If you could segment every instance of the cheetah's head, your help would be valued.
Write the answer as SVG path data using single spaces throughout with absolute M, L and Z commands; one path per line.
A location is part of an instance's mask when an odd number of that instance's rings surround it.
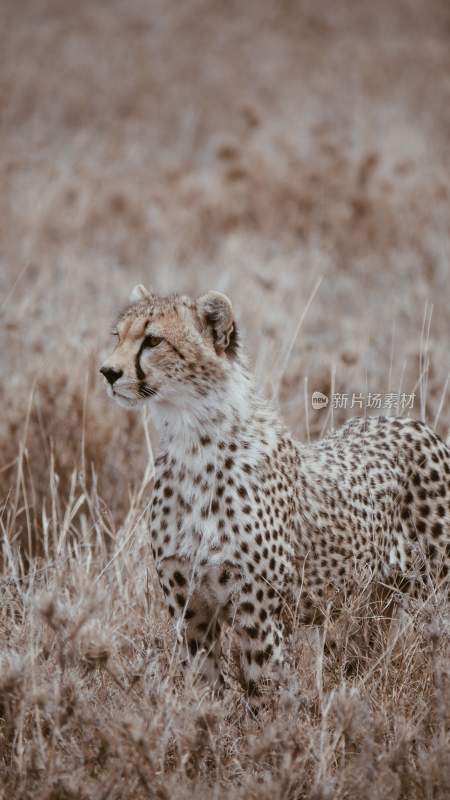
M 108 395 L 127 408 L 137 407 L 147 403 L 157 412 L 184 412 L 189 407 L 193 410 L 219 388 L 225 386 L 239 360 L 237 330 L 231 303 L 225 295 L 212 290 L 195 301 L 185 296 L 175 295 L 164 297 L 156 296 L 140 285 L 134 288 L 130 297 L 130 304 L 120 316 L 113 331 L 117 341 L 113 351 L 100 370 L 106 379 Z

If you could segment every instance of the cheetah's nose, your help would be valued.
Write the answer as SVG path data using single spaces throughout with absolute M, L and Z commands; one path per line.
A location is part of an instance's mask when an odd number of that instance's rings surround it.
M 116 370 L 112 368 L 107 367 L 103 367 L 99 369 L 111 386 L 123 375 L 123 370 Z

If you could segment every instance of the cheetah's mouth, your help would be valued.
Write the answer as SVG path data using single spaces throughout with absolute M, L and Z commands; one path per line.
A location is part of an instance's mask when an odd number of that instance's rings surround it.
M 136 392 L 129 394 L 125 391 L 121 391 L 111 386 L 107 390 L 110 397 L 123 406 L 134 407 L 147 399 L 157 394 L 156 390 L 145 385 Z
M 132 397 L 126 394 L 124 394 L 116 390 L 111 387 L 108 387 L 107 392 L 110 398 L 117 402 L 120 405 L 126 407 L 135 405 L 137 401 L 137 397 Z

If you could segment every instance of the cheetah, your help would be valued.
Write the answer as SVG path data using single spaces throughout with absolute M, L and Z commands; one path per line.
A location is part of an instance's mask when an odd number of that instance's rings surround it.
M 325 608 L 336 603 L 358 575 L 366 574 L 370 580 L 422 597 L 448 591 L 450 551 L 450 449 L 422 420 L 388 417 L 354 418 L 319 442 L 306 445 L 294 441 L 271 405 L 260 396 L 247 364 L 230 299 L 213 290 L 195 300 L 179 295 L 157 296 L 140 285 L 131 292 L 130 304 L 115 323 L 116 348 L 100 370 L 106 380 L 108 395 L 127 409 L 148 405 L 160 438 L 149 521 L 149 537 L 161 588 L 184 647 L 184 659 L 196 662 L 200 676 L 218 688 L 223 680 L 221 666 L 221 629 L 231 624 L 238 647 L 240 680 L 251 698 L 260 697 L 283 663 L 283 639 L 286 634 L 286 609 L 291 609 L 305 623 L 317 621 Z

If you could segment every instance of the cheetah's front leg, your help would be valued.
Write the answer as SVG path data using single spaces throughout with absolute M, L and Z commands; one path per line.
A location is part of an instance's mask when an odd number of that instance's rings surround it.
M 212 609 L 201 602 L 194 595 L 189 601 L 181 615 L 179 631 L 182 637 L 185 656 L 184 663 L 195 664 L 195 670 L 197 675 L 216 690 L 220 689 L 224 683 L 220 666 L 221 655 L 220 632 L 220 625 Z
M 282 641 L 283 635 L 282 624 L 274 617 L 270 617 L 264 608 L 258 609 L 251 600 L 242 599 L 236 610 L 235 621 L 235 630 L 239 650 L 241 671 L 240 682 L 247 693 L 252 704 L 257 707 L 263 704 L 265 689 L 273 683 L 282 666 Z
M 220 626 L 217 616 L 217 611 L 211 608 L 197 589 L 192 586 L 192 580 L 188 566 L 181 560 L 177 558 L 165 559 L 159 573 L 160 581 L 167 601 L 170 615 L 174 618 L 178 635 L 183 651 L 183 665 L 195 664 L 196 675 L 216 689 L 224 685 L 220 667 L 221 650 L 220 635 Z

